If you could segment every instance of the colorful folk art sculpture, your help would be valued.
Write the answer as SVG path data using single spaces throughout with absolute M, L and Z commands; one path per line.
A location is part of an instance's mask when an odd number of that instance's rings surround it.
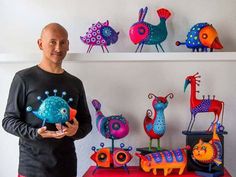
M 114 149 L 114 140 L 120 139 L 128 135 L 129 131 L 129 124 L 127 120 L 121 115 L 113 115 L 108 117 L 104 116 L 102 112 L 101 111 L 101 104 L 98 100 L 94 99 L 92 102 L 93 105 L 96 111 L 96 125 L 98 130 L 104 137 L 112 140 L 112 152 Z
M 208 94 L 208 98 L 205 98 L 205 96 L 203 96 L 203 99 L 198 99 L 196 96 L 196 92 L 200 93 L 196 89 L 197 84 L 199 87 L 200 79 L 199 81 L 200 76 L 199 73 L 196 73 L 196 74 L 189 76 L 187 76 L 185 80 L 184 91 L 184 93 L 186 89 L 189 84 L 190 84 L 191 88 L 190 99 L 190 104 L 191 118 L 187 131 L 190 132 L 191 132 L 193 126 L 195 121 L 196 114 L 203 112 L 213 112 L 214 114 L 214 119 L 211 125 L 209 126 L 208 130 L 209 132 L 212 128 L 212 125 L 217 124 L 219 124 L 219 118 L 222 111 L 222 117 L 221 121 L 220 126 L 218 126 L 220 130 L 223 130 L 224 129 L 222 123 L 223 125 L 223 120 L 224 102 L 222 101 L 216 100 L 214 95 L 212 100 Z
M 73 101 L 73 99 L 71 97 L 67 102 L 63 97 L 68 93 L 64 92 L 63 91 L 61 97 L 57 96 L 57 90 L 55 89 L 53 90 L 54 94 L 53 96 L 49 96 L 49 91 L 45 91 L 45 96 L 46 94 L 47 98 L 43 100 L 40 95 L 36 98 L 41 102 L 42 102 L 38 109 L 39 110 L 33 111 L 31 106 L 28 106 L 26 109 L 27 112 L 31 112 L 38 118 L 42 120 L 43 120 L 42 126 L 44 126 L 46 121 L 48 123 L 53 123 L 53 124 L 57 123 L 61 123 L 62 124 L 75 118 L 77 111 L 69 106 L 68 103 Z
M 186 166 L 187 162 L 187 156 L 185 150 L 190 148 L 188 147 L 184 148 L 175 150 L 168 150 L 160 152 L 151 153 L 146 155 L 145 156 L 138 153 L 134 154 L 137 156 L 141 159 L 141 164 L 140 162 L 141 167 L 145 172 L 149 172 L 152 170 L 154 175 L 158 174 L 157 173 L 157 169 L 163 169 L 164 171 L 164 176 L 166 176 L 172 172 L 172 170 L 178 168 L 179 170 L 179 174 L 180 176 L 183 172 Z
M 93 175 L 94 174 L 96 170 L 100 167 L 108 168 L 113 167 L 115 168 L 122 167 L 127 171 L 128 171 L 127 164 L 132 158 L 132 155 L 128 152 L 132 150 L 132 148 L 130 145 L 127 150 L 123 147 L 126 146 L 122 143 L 120 144 L 120 148 L 114 148 L 112 151 L 112 149 L 108 147 L 104 147 L 104 143 L 102 143 L 100 144 L 101 148 L 100 149 L 96 149 L 94 145 L 92 148 L 92 149 L 94 152 L 91 156 L 90 158 L 97 164 L 96 169 L 93 171 Z
M 223 158 L 222 160 L 223 154 L 223 149 L 222 144 L 218 135 L 216 131 L 217 127 L 215 123 L 214 125 L 213 128 L 213 134 L 212 138 L 209 142 L 205 142 L 200 139 L 199 138 L 199 142 L 195 145 L 194 146 L 192 152 L 192 159 L 198 163 L 209 164 L 209 170 L 207 171 L 211 172 L 212 166 L 212 165 L 216 164 L 218 166 L 222 164 Z
M 177 41 L 176 44 L 177 46 L 182 45 L 186 45 L 186 47 L 192 49 L 193 52 L 197 51 L 198 53 L 201 48 L 202 53 L 203 52 L 207 52 L 208 50 L 206 49 L 210 48 L 211 53 L 213 50 L 214 49 L 222 49 L 223 47 L 220 41 L 219 40 L 217 32 L 215 28 L 211 25 L 207 23 L 198 23 L 191 28 L 187 35 L 186 41 L 185 42 L 181 42 Z
M 167 107 L 168 106 L 168 102 L 167 98 L 170 97 L 171 99 L 175 96 L 171 93 L 170 93 L 164 97 L 158 96 L 160 97 L 155 96 L 154 94 L 150 93 L 148 96 L 149 100 L 150 99 L 154 98 L 152 102 L 152 104 L 154 111 L 154 116 L 155 117 L 151 118 L 152 114 L 152 111 L 149 109 L 147 110 L 145 120 L 144 118 L 144 123 L 143 123 L 146 134 L 150 137 L 149 150 L 150 151 L 152 147 L 152 139 L 157 139 L 158 143 L 157 148 L 157 150 L 161 150 L 160 143 L 160 138 L 164 135 L 166 128 L 165 120 L 164 111 Z
M 106 51 L 109 52 L 107 48 L 107 46 L 111 45 L 116 43 L 118 39 L 119 32 L 116 32 L 110 25 L 109 27 L 109 22 L 107 19 L 107 21 L 103 23 L 99 22 L 96 23 L 91 26 L 85 36 L 82 36 L 80 37 L 83 42 L 89 46 L 87 50 L 87 53 L 91 53 L 90 52 L 94 45 L 95 46 L 101 46 L 101 47 L 104 53 L 105 52 L 104 48 L 105 46 Z
M 148 8 L 146 6 L 143 10 L 143 8 L 140 9 L 139 14 L 138 22 L 137 22 L 130 27 L 129 34 L 131 40 L 135 45 L 138 44 L 138 46 L 135 52 L 137 52 L 140 46 L 140 52 L 142 51 L 144 44 L 147 45 L 155 45 L 156 48 L 159 53 L 158 45 L 162 50 L 164 53 L 164 50 L 161 44 L 167 37 L 168 33 L 167 30 L 166 21 L 169 17 L 171 14 L 168 10 L 163 8 L 158 10 L 157 9 L 157 13 L 160 18 L 160 23 L 157 25 L 153 25 L 144 21 L 145 17 L 147 13 Z

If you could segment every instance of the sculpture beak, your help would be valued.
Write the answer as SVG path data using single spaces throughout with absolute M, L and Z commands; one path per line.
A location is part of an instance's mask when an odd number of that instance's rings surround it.
M 187 87 L 190 82 L 189 80 L 185 80 L 184 88 L 184 92 L 185 92 Z

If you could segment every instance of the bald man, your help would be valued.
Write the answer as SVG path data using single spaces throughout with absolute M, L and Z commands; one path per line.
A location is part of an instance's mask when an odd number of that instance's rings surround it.
M 35 66 L 19 71 L 15 75 L 10 88 L 6 109 L 2 123 L 3 128 L 8 132 L 19 137 L 19 158 L 18 177 L 75 177 L 77 174 L 77 160 L 74 143 L 75 140 L 85 137 L 92 130 L 91 117 L 88 108 L 84 88 L 81 80 L 65 71 L 62 67 L 62 63 L 69 49 L 68 33 L 64 27 L 56 23 L 51 23 L 43 28 L 40 39 L 38 41 L 38 45 L 42 53 L 42 58 L 39 64 Z M 62 125 L 59 121 L 55 122 L 50 121 L 50 117 L 61 118 L 67 116 L 68 120 Z M 63 99 L 63 103 L 56 101 Z M 48 102 L 49 98 L 54 101 Z M 64 102 L 68 107 L 63 106 Z

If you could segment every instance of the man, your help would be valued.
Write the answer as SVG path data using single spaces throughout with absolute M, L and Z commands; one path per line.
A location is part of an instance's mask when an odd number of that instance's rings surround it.
M 87 105 L 86 98 L 82 82 L 79 79 L 65 71 L 62 67 L 62 62 L 69 49 L 68 33 L 60 24 L 52 23 L 43 28 L 40 39 L 38 41 L 38 47 L 42 50 L 43 54 L 41 61 L 38 65 L 20 71 L 16 73 L 12 82 L 5 113 L 2 123 L 3 128 L 8 132 L 19 137 L 19 148 L 20 152 L 19 163 L 19 176 L 26 177 L 76 177 L 77 163 L 74 140 L 80 139 L 86 136 L 92 130 L 91 117 Z M 42 121 L 40 115 L 46 115 L 50 112 L 53 113 L 58 110 L 58 114 L 70 115 L 71 121 L 67 121 L 64 125 L 49 123 L 47 117 Z M 60 109 L 55 106 L 61 106 L 60 102 L 48 102 L 49 99 L 64 99 L 65 104 L 77 111 L 68 113 L 69 109 L 61 108 Z M 47 104 L 43 102 L 47 100 Z M 40 107 L 44 103 L 45 105 Z

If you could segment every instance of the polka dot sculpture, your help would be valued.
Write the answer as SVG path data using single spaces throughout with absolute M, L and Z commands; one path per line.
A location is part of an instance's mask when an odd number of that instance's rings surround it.
M 118 40 L 118 38 L 119 32 L 116 32 L 113 28 L 109 26 L 109 22 L 107 19 L 107 21 L 103 23 L 99 22 L 96 23 L 91 26 L 85 36 L 82 36 L 80 37 L 83 42 L 89 46 L 87 50 L 87 53 L 91 53 L 90 52 L 94 45 L 95 46 L 101 46 L 101 47 L 104 53 L 105 52 L 104 47 L 109 54 L 109 52 L 107 48 L 108 45 L 115 44 Z
M 191 119 L 187 130 L 189 132 L 191 132 L 192 129 L 195 121 L 196 114 L 206 112 L 213 112 L 214 114 L 214 119 L 208 129 L 208 131 L 212 130 L 213 125 L 217 124 L 218 130 L 219 131 L 224 131 L 223 122 L 224 102 L 215 99 L 215 96 L 213 96 L 213 99 L 210 99 L 210 95 L 208 95 L 208 98 L 204 98 L 206 97 L 203 95 L 203 99 L 198 99 L 196 96 L 197 91 L 198 93 L 200 92 L 196 90 L 196 87 L 199 86 L 200 80 L 199 81 L 200 76 L 199 73 L 196 73 L 196 74 L 188 76 L 187 76 L 185 80 L 184 91 L 185 92 L 188 85 L 190 84 L 191 87 L 190 102 Z M 222 113 L 222 117 L 221 122 L 219 122 L 219 118 L 221 113 Z
M 167 107 L 168 106 L 168 102 L 167 98 L 170 97 L 171 99 L 175 96 L 171 93 L 170 92 L 167 96 L 163 97 L 160 96 L 158 97 L 151 93 L 148 96 L 149 100 L 150 99 L 154 98 L 152 102 L 152 104 L 154 111 L 154 116 L 155 117 L 151 118 L 152 114 L 152 111 L 149 109 L 147 110 L 143 125 L 146 133 L 150 138 L 149 149 L 149 151 L 151 151 L 152 145 L 152 139 L 157 139 L 158 143 L 157 150 L 161 150 L 160 143 L 160 138 L 164 135 L 166 128 L 165 120 L 164 111 Z
M 212 49 L 222 49 L 223 47 L 218 37 L 218 35 L 216 29 L 211 25 L 207 23 L 198 23 L 191 28 L 187 35 L 186 40 L 187 41 L 183 42 L 177 41 L 176 44 L 178 46 L 182 45 L 186 45 L 186 47 L 192 49 L 193 52 L 197 51 L 198 53 L 201 48 L 202 53 L 203 52 L 207 52 L 209 47 L 211 52 L 214 50 Z

